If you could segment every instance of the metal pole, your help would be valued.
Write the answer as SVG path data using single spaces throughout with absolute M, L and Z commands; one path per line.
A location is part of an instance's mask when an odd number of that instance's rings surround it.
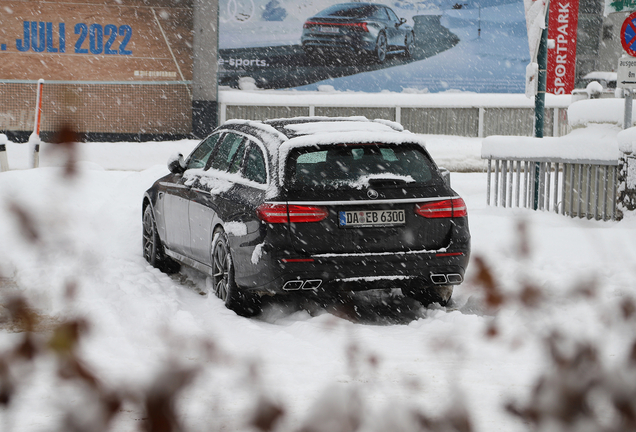
M 503 159 L 502 164 L 502 171 L 501 169 L 502 174 L 501 199 L 502 207 L 507 207 L 507 183 L 508 161 Z
M 516 185 L 515 198 L 516 208 L 520 207 L 520 182 L 521 176 L 520 178 L 521 172 L 521 161 L 517 161 L 516 176 Z
M 616 166 L 612 167 L 612 200 L 613 204 L 612 205 L 612 220 L 616 220 L 617 216 L 617 178 L 618 168 L 619 167 Z
M 491 196 L 491 183 L 492 163 L 492 159 L 490 158 L 488 159 L 487 172 L 487 205 L 490 206 Z
M 192 113 L 192 135 L 197 138 L 202 138 L 206 136 L 218 125 L 218 95 L 217 80 L 218 58 L 218 16 L 219 8 L 218 1 L 200 0 L 193 0 L 193 73 L 192 84 L 193 88 Z
M 495 191 L 494 200 L 494 204 L 495 206 L 499 206 L 499 160 L 495 158 L 495 178 L 494 193 Z
M 7 136 L 4 134 L 0 134 L 0 172 L 8 171 L 9 169 L 8 159 L 6 151 L 6 145 L 8 142 Z
M 622 91 L 626 92 L 625 97 L 624 120 L 624 129 L 632 127 L 632 111 L 633 103 L 632 105 L 633 98 L 633 94 L 631 89 L 625 89 Z
M 528 202 L 528 194 L 529 184 L 528 180 L 529 176 L 529 162 L 525 161 L 527 162 L 524 162 L 524 180 L 523 201 L 523 205 L 526 209 L 527 208 L 529 207 Z
M 559 174 L 560 164 L 556 162 L 555 167 L 554 188 L 554 193 L 553 204 L 554 210 L 558 215 L 558 204 L 559 178 Z
M 539 68 L 538 77 L 538 92 L 535 98 L 535 137 L 539 138 L 543 138 L 544 134 L 545 100 L 547 73 L 547 51 L 548 29 L 549 10 L 546 10 L 545 27 L 542 31 L 537 60 Z M 533 209 L 537 210 L 539 206 L 540 174 L 540 163 L 535 163 L 534 190 L 534 196 Z

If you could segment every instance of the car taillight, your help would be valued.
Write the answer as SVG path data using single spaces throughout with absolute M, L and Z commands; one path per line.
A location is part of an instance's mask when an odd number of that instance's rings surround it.
M 366 22 L 362 22 L 358 23 L 348 23 L 343 25 L 348 26 L 355 28 L 353 29 L 360 30 L 366 32 L 368 32 L 369 31 Z
M 428 202 L 420 204 L 416 204 L 415 209 L 416 214 L 426 218 L 455 218 L 467 216 L 467 210 L 465 202 L 462 198 L 454 198 L 452 199 L 447 199 L 436 201 Z
M 313 222 L 318 222 L 325 219 L 329 214 L 328 210 L 322 207 L 316 206 L 286 205 L 284 204 L 263 204 L 257 208 L 257 216 L 262 220 L 268 223 L 285 223 L 290 222 L 294 223 Z
M 288 218 L 287 205 L 283 204 L 263 204 L 257 208 L 257 214 L 258 218 L 266 222 L 271 223 L 288 223 Z
M 319 23 L 308 21 L 304 23 L 303 28 L 308 29 L 318 24 Z

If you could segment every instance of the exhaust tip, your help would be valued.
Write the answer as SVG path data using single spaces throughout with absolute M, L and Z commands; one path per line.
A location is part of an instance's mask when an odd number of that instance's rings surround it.
M 322 283 L 322 280 L 317 279 L 315 280 L 306 280 L 302 287 L 303 290 L 314 290 L 318 288 L 319 288 Z
M 442 274 L 431 274 L 430 277 L 431 281 L 435 284 L 443 284 L 447 283 L 447 279 L 446 275 Z
M 286 291 L 294 290 L 298 290 L 302 287 L 304 282 L 301 280 L 293 280 L 286 282 L 283 287 L 283 290 L 288 290 Z
M 459 284 L 463 282 L 463 279 L 461 275 L 459 274 L 453 273 L 455 274 L 448 274 L 447 277 L 448 283 L 453 284 Z

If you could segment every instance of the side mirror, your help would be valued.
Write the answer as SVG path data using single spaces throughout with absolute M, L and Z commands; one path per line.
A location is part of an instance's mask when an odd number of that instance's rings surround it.
M 450 172 L 448 169 L 441 167 L 439 167 L 439 170 L 441 174 L 443 179 L 448 186 L 451 187 L 451 181 Z
M 182 153 L 177 154 L 173 155 L 169 158 L 168 163 L 168 168 L 170 172 L 175 174 L 179 174 L 184 172 L 186 167 L 184 159 Z
M 408 21 L 404 18 L 400 18 L 400 20 L 398 26 L 400 26 L 406 23 Z

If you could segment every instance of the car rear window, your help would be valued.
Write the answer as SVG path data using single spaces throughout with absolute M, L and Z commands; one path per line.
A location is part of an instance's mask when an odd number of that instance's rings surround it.
M 286 167 L 288 184 L 291 188 L 316 187 L 334 188 L 348 185 L 352 187 L 362 187 L 373 182 L 381 182 L 420 185 L 428 183 L 439 177 L 430 158 L 421 147 L 417 145 L 352 144 L 335 146 L 298 148 L 290 153 Z
M 349 5 L 334 5 L 318 13 L 317 16 L 324 17 L 332 17 L 365 18 L 376 17 L 376 15 L 382 16 L 379 14 L 383 11 L 378 6 L 368 5 L 353 7 Z M 386 12 L 384 15 L 384 19 L 386 19 Z

